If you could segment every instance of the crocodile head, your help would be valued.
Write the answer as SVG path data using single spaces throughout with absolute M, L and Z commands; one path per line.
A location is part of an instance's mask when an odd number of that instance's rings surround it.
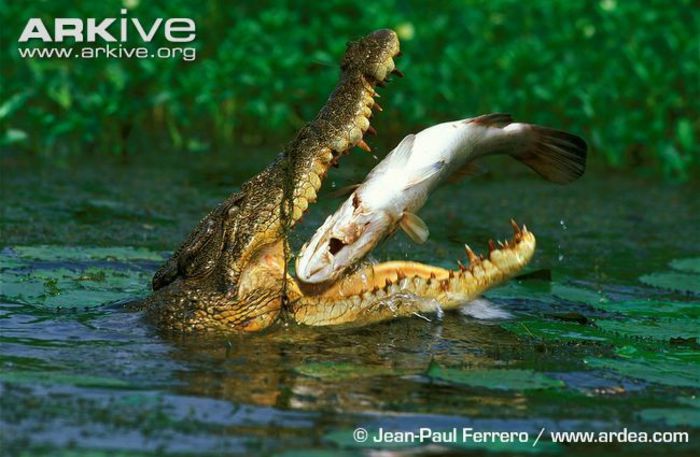
M 479 258 L 469 250 L 471 267 L 452 271 L 413 262 L 389 262 L 357 269 L 332 284 L 303 285 L 286 273 L 290 258 L 286 236 L 316 197 L 328 170 L 354 146 L 370 149 L 362 139 L 366 132 L 373 132 L 370 123 L 373 111 L 380 111 L 375 86 L 382 86 L 391 73 L 403 76 L 395 67 L 394 58 L 400 54 L 398 37 L 392 30 L 380 30 L 349 44 L 341 64 L 340 81 L 314 120 L 301 129 L 272 164 L 248 181 L 203 219 L 153 279 L 153 294 L 141 303 L 148 317 L 163 329 L 186 332 L 206 330 L 255 331 L 266 328 L 283 316 L 305 325 L 324 325 L 372 322 L 434 310 L 437 304 L 452 308 L 514 275 L 530 260 L 535 246 L 533 233 L 517 228 L 513 240 L 497 248 L 493 246 L 488 258 Z
M 328 169 L 357 144 L 365 146 L 362 137 L 368 128 L 373 109 L 381 109 L 374 101 L 374 86 L 382 83 L 395 68 L 393 59 L 399 52 L 399 40 L 392 30 L 379 30 L 359 40 L 349 43 L 341 65 L 340 81 L 330 98 L 313 121 L 301 129 L 275 161 L 207 215 L 153 278 L 154 294 L 143 303 L 149 317 L 162 327 L 186 331 L 219 328 L 253 331 L 266 327 L 276 320 L 285 302 L 298 296 L 297 287 L 286 276 L 287 257 L 286 233 L 300 218 L 310 203 L 314 202 Z

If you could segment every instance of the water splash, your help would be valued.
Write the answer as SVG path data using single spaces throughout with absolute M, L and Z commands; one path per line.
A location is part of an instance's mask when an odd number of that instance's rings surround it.
M 425 320 L 432 323 L 432 320 L 421 313 L 434 314 L 436 320 L 442 320 L 445 313 L 439 301 L 431 298 L 420 297 L 412 293 L 404 292 L 400 292 L 387 297 L 379 301 L 378 303 L 389 308 L 395 316 L 398 316 L 398 310 L 402 307 L 414 307 L 417 309 L 412 314 Z
M 559 262 L 562 262 L 565 258 L 565 257 L 562 251 L 562 244 L 560 241 L 557 245 L 558 259 Z M 568 228 L 564 220 L 565 219 L 560 219 L 559 223 L 562 229 L 562 231 L 567 231 Z
M 513 317 L 513 315 L 507 311 L 500 308 L 500 307 L 489 300 L 484 298 L 477 298 L 459 307 L 460 312 L 464 315 L 483 320 L 498 319 L 509 319 Z

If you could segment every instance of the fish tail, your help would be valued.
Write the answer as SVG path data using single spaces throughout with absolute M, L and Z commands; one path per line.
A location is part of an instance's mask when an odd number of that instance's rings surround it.
M 510 124 L 505 130 L 513 128 L 528 130 L 527 135 L 528 140 L 523 148 L 519 148 L 511 155 L 532 169 L 544 178 L 555 183 L 564 184 L 572 182 L 584 174 L 587 154 L 587 144 L 581 137 L 562 131 L 540 126 L 524 124 Z

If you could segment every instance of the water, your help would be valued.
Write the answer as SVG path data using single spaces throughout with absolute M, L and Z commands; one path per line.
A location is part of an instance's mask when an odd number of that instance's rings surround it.
M 273 154 L 263 151 L 241 151 L 233 158 L 210 156 L 139 156 L 126 165 L 110 159 L 76 161 L 58 167 L 10 156 L 3 159 L 3 242 L 2 261 L 0 438 L 5 455 L 138 455 L 168 452 L 196 455 L 365 455 L 373 449 L 412 455 L 427 453 L 499 452 L 588 453 L 692 452 L 699 450 L 700 388 L 698 261 L 698 185 L 672 186 L 637 177 L 591 170 L 582 181 L 564 188 L 546 184 L 522 169 L 495 160 L 491 173 L 436 192 L 421 213 L 431 229 L 431 240 L 417 247 L 400 234 L 374 251 L 375 259 L 408 258 L 454 268 L 466 241 L 478 251 L 485 251 L 489 237 L 509 238 L 511 216 L 537 234 L 538 250 L 528 271 L 538 273 L 488 293 L 486 299 L 502 313 L 492 319 L 477 319 L 468 310 L 401 320 L 357 329 L 309 329 L 287 324 L 254 336 L 164 338 L 138 315 L 104 303 L 146 293 L 150 275 L 204 213 L 264 164 Z M 352 439 L 356 426 L 370 430 L 463 429 L 528 432 L 527 444 L 361 444 Z M 636 431 L 690 430 L 690 445 L 557 445 L 549 440 L 549 431 L 620 431 L 625 428 Z M 314 207 L 294 233 L 293 243 L 298 247 L 341 201 L 326 197 Z M 330 177 L 339 187 L 351 183 L 372 167 L 373 158 L 353 153 Z M 545 436 L 535 449 L 530 445 L 544 426 Z

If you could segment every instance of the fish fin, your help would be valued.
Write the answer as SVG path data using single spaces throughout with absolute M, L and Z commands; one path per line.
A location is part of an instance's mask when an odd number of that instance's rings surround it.
M 432 177 L 439 172 L 445 167 L 446 163 L 444 160 L 440 160 L 421 169 L 415 172 L 416 177 L 408 182 L 405 186 L 403 190 L 407 190 L 414 186 L 415 186 Z
M 416 135 L 414 134 L 409 134 L 401 141 L 391 153 L 391 157 L 392 165 L 399 167 L 403 167 L 411 156 Z
M 331 192 L 330 195 L 332 198 L 336 198 L 345 197 L 343 196 L 349 195 L 357 189 L 360 185 L 361 184 L 354 184 L 352 185 L 344 186 L 337 189 Z
M 488 172 L 488 169 L 482 165 L 473 160 L 468 162 L 463 166 L 459 169 L 452 173 L 448 179 L 447 177 L 447 182 L 451 183 L 455 183 L 465 178 L 475 176 L 479 176 L 484 174 Z
M 516 126 L 520 129 L 528 129 L 532 137 L 526 147 L 511 154 L 514 158 L 520 161 L 548 180 L 556 183 L 563 184 L 572 182 L 584 174 L 587 155 L 587 144 L 581 137 L 565 132 L 540 126 L 523 124 L 512 124 L 505 129 L 506 130 Z
M 418 216 L 410 212 L 404 212 L 399 224 L 401 228 L 415 243 L 422 244 L 429 238 L 429 229 L 423 220 Z
M 513 122 L 512 115 L 505 113 L 492 113 L 490 114 L 483 115 L 473 118 L 468 118 L 465 122 L 469 123 L 473 123 L 484 126 L 495 127 L 502 127 Z

